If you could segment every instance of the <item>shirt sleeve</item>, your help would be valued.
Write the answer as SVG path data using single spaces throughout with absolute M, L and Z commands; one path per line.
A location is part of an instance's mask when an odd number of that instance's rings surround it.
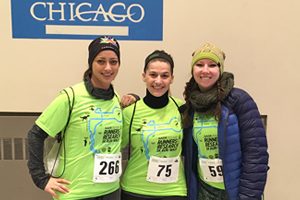
M 36 121 L 35 123 L 44 131 L 49 135 L 52 137 L 55 137 L 57 133 L 61 132 L 65 126 L 66 125 L 69 113 L 69 101 L 67 96 L 65 92 L 60 92 L 60 93 L 49 105 L 43 112 Z
M 28 142 L 28 154 L 29 156 L 27 164 L 29 171 L 30 174 L 35 185 L 39 188 L 43 190 L 47 184 L 50 177 L 50 175 L 45 173 L 45 171 L 43 159 L 43 155 L 44 141 L 48 136 L 48 134 L 44 132 L 41 128 L 36 125 L 34 125 L 30 131 L 28 133 L 28 138 L 27 136 Z

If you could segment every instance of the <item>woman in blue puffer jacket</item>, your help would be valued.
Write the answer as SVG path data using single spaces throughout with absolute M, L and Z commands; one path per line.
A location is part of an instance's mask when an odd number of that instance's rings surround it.
M 184 93 L 186 104 L 180 108 L 183 116 L 184 138 L 183 145 L 186 177 L 188 190 L 188 198 L 192 200 L 261 200 L 266 182 L 268 168 L 268 158 L 266 133 L 256 104 L 249 94 L 242 89 L 234 88 L 234 81 L 233 74 L 224 71 L 224 64 L 225 56 L 224 52 L 214 45 L 209 43 L 206 43 L 193 53 L 192 64 L 192 77 L 186 85 Z

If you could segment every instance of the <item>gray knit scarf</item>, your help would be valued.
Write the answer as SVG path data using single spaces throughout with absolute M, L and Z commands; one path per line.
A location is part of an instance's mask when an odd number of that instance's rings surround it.
M 90 95 L 91 95 L 98 99 L 109 100 L 111 100 L 114 96 L 115 95 L 113 85 L 111 84 L 109 88 L 107 90 L 99 88 L 94 87 L 91 81 L 91 79 L 88 71 L 86 71 L 84 75 L 84 79 L 85 86 Z
M 201 92 L 199 88 L 200 87 L 195 87 L 191 93 L 189 100 L 193 109 L 198 112 L 205 112 L 213 110 L 219 101 L 223 101 L 228 95 L 234 85 L 234 77 L 232 73 L 224 72 L 221 77 L 215 85 L 211 90 L 205 92 Z

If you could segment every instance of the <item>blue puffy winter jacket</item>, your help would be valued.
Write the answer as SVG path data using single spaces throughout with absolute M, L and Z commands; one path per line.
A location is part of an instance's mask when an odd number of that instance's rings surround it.
M 261 199 L 267 179 L 268 163 L 267 141 L 264 127 L 256 104 L 247 92 L 234 87 L 222 105 L 221 117 L 219 121 L 218 130 L 219 154 L 223 164 L 223 172 L 225 187 L 229 200 L 257 200 Z M 183 148 L 185 169 L 188 191 L 188 200 L 198 200 L 199 176 L 198 178 L 197 164 L 198 160 L 196 144 L 193 139 L 193 127 L 184 128 L 184 135 Z M 193 110 L 189 113 L 193 118 Z

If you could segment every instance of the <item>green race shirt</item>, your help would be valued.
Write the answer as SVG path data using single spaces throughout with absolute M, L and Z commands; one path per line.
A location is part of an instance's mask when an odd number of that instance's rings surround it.
M 181 125 L 181 116 L 175 103 L 169 98 L 168 105 L 162 108 L 154 109 L 149 107 L 141 100 L 136 103 L 136 109 L 134 115 L 131 131 L 131 146 L 132 148 L 130 158 L 125 171 L 121 180 L 121 185 L 122 189 L 129 192 L 143 195 L 158 196 L 186 196 L 186 188 L 181 152 L 182 151 L 181 144 L 183 136 Z M 179 157 L 180 160 L 178 178 L 177 182 L 169 183 L 159 183 L 147 181 L 147 174 L 150 156 L 155 156 L 161 158 L 166 158 Z M 123 110 L 124 120 L 122 142 L 122 147 L 128 146 L 129 132 L 129 126 L 133 111 L 134 105 L 131 105 Z M 178 105 L 182 105 L 182 101 L 175 99 Z
M 110 100 L 97 99 L 88 93 L 83 82 L 73 86 L 75 94 L 75 101 L 68 127 L 65 134 L 65 152 L 60 153 L 57 175 L 59 175 L 63 169 L 65 170 L 61 178 L 68 180 L 72 183 L 66 187 L 70 188 L 70 192 L 66 194 L 59 193 L 59 200 L 69 200 L 80 199 L 99 196 L 113 192 L 119 188 L 119 181 L 107 183 L 97 183 L 93 182 L 94 166 L 94 154 L 116 154 L 120 152 L 122 129 L 122 113 L 117 96 Z M 53 137 L 59 132 L 64 129 L 69 113 L 69 105 L 67 96 L 63 91 L 45 110 L 35 123 L 52 137 Z M 68 94 L 72 94 L 69 88 Z
M 193 138 L 197 145 L 198 151 L 198 158 L 212 159 L 216 159 L 219 158 L 218 137 L 218 121 L 213 117 L 215 116 L 210 116 L 198 113 L 195 113 L 194 116 Z M 208 181 L 204 178 L 202 169 L 201 168 L 199 162 L 198 163 L 198 172 L 201 179 L 209 185 L 220 189 L 225 189 L 224 184 L 224 182 L 212 182 Z M 222 166 L 214 167 L 216 166 L 211 166 L 210 170 L 212 170 L 210 172 L 213 176 L 217 174 L 222 174 Z

